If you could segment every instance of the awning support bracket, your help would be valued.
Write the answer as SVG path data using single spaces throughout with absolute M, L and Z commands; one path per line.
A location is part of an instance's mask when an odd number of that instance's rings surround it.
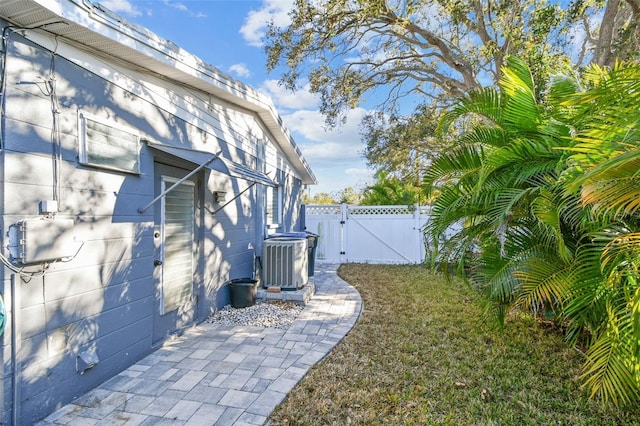
M 200 165 L 185 176 L 176 182 L 160 194 L 145 206 L 137 210 L 141 214 L 145 212 L 145 211 L 159 200 L 163 198 L 168 193 L 174 189 L 179 185 L 185 181 L 215 160 L 219 158 L 222 151 L 220 151 L 215 154 L 208 160 Z
M 257 182 L 253 182 L 253 183 L 236 195 L 233 198 L 226 202 L 221 206 L 219 208 L 212 212 L 212 215 L 214 215 L 228 205 L 239 197 L 244 193 L 250 189 L 257 184 Z
M 260 182 L 255 181 L 253 183 L 236 195 L 233 198 L 226 202 L 212 213 L 212 215 L 214 215 L 228 205 L 254 186 Z M 270 172 L 266 172 L 266 176 L 268 176 Z

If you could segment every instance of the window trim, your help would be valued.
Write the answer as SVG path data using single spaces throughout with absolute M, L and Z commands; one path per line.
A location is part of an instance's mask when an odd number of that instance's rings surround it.
M 267 225 L 270 228 L 278 228 L 282 223 L 283 214 L 282 191 L 282 186 L 276 183 L 276 187 L 267 187 L 266 205 L 266 209 L 265 213 Z M 277 198 L 275 202 L 275 207 L 277 207 L 276 217 L 271 218 L 270 211 L 270 206 L 274 206 L 273 196 L 274 192 Z
M 79 162 L 84 165 L 97 168 L 117 171 L 137 175 L 141 174 L 140 167 L 141 136 L 136 129 L 116 123 L 111 120 L 105 119 L 80 110 L 78 112 L 78 128 L 79 150 Z M 135 138 L 135 144 L 136 166 L 134 170 L 107 164 L 101 164 L 91 161 L 89 157 L 89 140 L 87 134 L 87 120 L 103 125 L 128 134 Z

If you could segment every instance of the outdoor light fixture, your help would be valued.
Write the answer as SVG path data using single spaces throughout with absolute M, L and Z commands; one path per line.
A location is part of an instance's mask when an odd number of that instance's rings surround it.
M 215 191 L 214 194 L 215 202 L 217 203 L 221 203 L 225 202 L 226 198 L 226 192 L 224 191 Z

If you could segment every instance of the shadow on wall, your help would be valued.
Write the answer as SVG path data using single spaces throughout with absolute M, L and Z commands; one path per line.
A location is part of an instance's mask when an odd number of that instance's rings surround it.
M 67 262 L 54 262 L 42 277 L 22 278 L 17 281 L 21 308 L 17 335 L 20 348 L 18 353 L 20 402 L 19 406 L 21 423 L 30 424 L 57 408 L 61 401 L 68 401 L 122 370 L 148 352 L 151 346 L 150 333 L 153 290 L 149 283 L 151 251 L 145 242 L 152 231 L 147 224 L 133 222 L 114 224 L 111 216 L 102 213 L 110 202 L 107 189 L 96 179 L 69 174 L 63 185 L 59 217 L 73 217 L 75 224 L 72 232 L 83 244 L 75 258 Z
M 154 266 L 156 219 L 153 212 L 141 216 L 136 210 L 154 198 L 153 157 L 143 148 L 141 156 L 142 174 L 131 174 L 79 165 L 78 111 L 84 111 L 135 129 L 153 140 L 189 147 L 212 138 L 211 151 L 223 150 L 223 156 L 252 164 L 253 158 L 231 145 L 218 146 L 223 136 L 217 128 L 204 132 L 141 98 L 146 89 L 135 81 L 122 79 L 121 88 L 13 34 L 7 42 L 6 70 L 11 70 L 12 78 L 7 80 L 4 141 L 5 169 L 5 224 L 12 224 L 26 217 L 39 217 L 38 204 L 40 200 L 57 199 L 60 209 L 57 217 L 74 219 L 73 234 L 84 245 L 72 261 L 52 263 L 44 276 L 17 278 L 20 306 L 18 329 L 19 418 L 21 424 L 30 424 L 124 369 L 152 350 L 154 341 L 154 324 L 160 292 L 157 270 Z M 256 201 L 262 188 L 256 185 L 226 207 L 212 214 L 220 206 L 213 198 L 212 192 L 221 188 L 221 180 L 231 199 L 244 190 L 248 183 L 207 171 L 201 173 L 196 222 L 199 230 L 194 249 L 198 254 L 194 275 L 199 303 L 198 319 L 228 302 L 228 293 L 220 287 L 230 279 L 251 275 L 254 270 L 255 245 L 261 241 L 263 221 L 257 214 L 260 209 Z M 12 376 L 12 359 L 4 355 L 5 381 Z M 228 116 L 219 114 L 220 128 L 231 128 L 235 125 Z M 289 203 L 296 188 L 286 184 L 284 198 Z M 182 310 L 175 315 L 180 324 L 192 313 Z M 186 100 L 172 95 L 169 101 L 176 105 Z M 54 73 L 56 86 L 44 85 Z M 285 211 L 299 212 L 299 208 L 286 204 Z M 4 339 L 5 350 L 11 345 L 8 331 Z M 6 407 L 4 421 L 8 420 L 10 407 Z M 5 296 L 10 292 L 5 275 Z M 205 112 L 195 110 L 196 119 Z
M 254 185 L 248 189 L 251 183 L 221 175 L 216 172 L 210 172 L 205 186 L 203 215 L 204 249 L 203 257 L 204 273 L 203 297 L 208 303 L 206 315 L 228 304 L 229 300 L 228 290 L 225 285 L 230 279 L 251 276 L 254 272 L 254 257 L 256 253 L 256 242 L 263 233 L 259 224 L 258 209 L 256 201 L 259 185 Z M 215 202 L 213 192 L 218 189 L 221 181 L 225 182 L 224 187 L 226 194 L 226 202 Z

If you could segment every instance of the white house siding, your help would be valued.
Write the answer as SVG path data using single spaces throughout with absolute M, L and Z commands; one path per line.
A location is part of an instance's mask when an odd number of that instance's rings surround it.
M 39 217 L 39 200 L 53 200 L 52 138 L 59 138 L 61 149 L 59 207 L 58 218 L 72 218 L 79 251 L 73 261 L 54 263 L 43 277 L 16 280 L 20 322 L 18 326 L 19 424 L 29 424 L 122 370 L 153 350 L 154 299 L 156 295 L 154 275 L 154 206 L 141 214 L 137 211 L 154 199 L 154 159 L 160 158 L 142 143 L 139 175 L 84 166 L 78 162 L 78 111 L 82 111 L 138 131 L 142 137 L 153 142 L 211 152 L 221 150 L 224 157 L 252 167 L 261 167 L 284 187 L 284 225 L 277 232 L 298 229 L 301 182 L 283 153 L 271 143 L 273 139 L 254 114 L 191 88 L 177 85 L 102 57 L 98 58 L 61 40 L 28 30 L 26 38 L 13 32 L 6 42 L 4 107 L 0 183 L 3 254 L 7 255 L 6 228 L 22 219 Z M 195 287 L 198 302 L 193 318 L 197 322 L 229 301 L 223 284 L 230 279 L 254 274 L 254 255 L 259 254 L 264 233 L 264 188 L 258 184 L 214 214 L 221 205 L 214 202 L 213 191 L 225 190 L 229 200 L 247 188 L 252 183 L 209 170 L 197 174 L 198 227 Z M 10 342 L 11 316 L 3 337 L 2 414 L 3 424 L 10 424 L 12 406 Z M 99 363 L 81 375 L 75 370 L 78 353 L 95 348 Z M 10 271 L 3 269 L 3 296 L 10 308 Z M 54 75 L 55 92 L 47 85 L 50 75 Z M 192 164 L 176 160 L 176 165 L 194 169 Z

